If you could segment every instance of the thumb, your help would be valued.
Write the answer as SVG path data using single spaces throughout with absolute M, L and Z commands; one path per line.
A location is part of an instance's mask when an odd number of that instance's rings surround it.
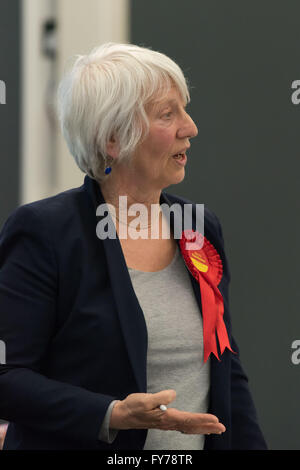
M 176 399 L 176 391 L 172 389 L 168 389 L 170 390 L 165 390 L 152 394 L 152 400 L 153 408 L 159 407 L 162 404 L 167 405 Z

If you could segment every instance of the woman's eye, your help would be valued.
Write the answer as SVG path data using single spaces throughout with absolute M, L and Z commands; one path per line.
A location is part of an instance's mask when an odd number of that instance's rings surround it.
M 163 117 L 165 117 L 170 118 L 172 114 L 172 111 L 169 112 L 164 114 Z

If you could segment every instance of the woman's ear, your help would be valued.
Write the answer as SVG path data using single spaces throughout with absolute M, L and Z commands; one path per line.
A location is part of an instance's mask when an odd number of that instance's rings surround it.
M 116 141 L 114 137 L 113 138 L 112 136 L 107 145 L 107 153 L 110 157 L 114 159 L 118 157 L 120 151 L 118 142 Z

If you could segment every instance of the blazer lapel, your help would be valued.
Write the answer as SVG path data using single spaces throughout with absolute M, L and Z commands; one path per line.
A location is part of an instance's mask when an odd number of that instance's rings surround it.
M 109 275 L 122 331 L 125 343 L 133 369 L 139 392 L 146 393 L 147 389 L 147 377 L 146 373 L 147 357 L 148 338 L 146 325 L 143 313 L 133 288 L 118 236 L 114 239 L 108 238 L 101 240 L 97 238 L 97 243 L 103 243 L 106 256 Z M 105 203 L 100 187 L 96 181 L 86 176 L 84 184 L 89 194 L 92 199 L 95 212 L 95 237 L 96 235 L 96 224 L 102 219 L 96 215 L 96 210 L 99 205 Z

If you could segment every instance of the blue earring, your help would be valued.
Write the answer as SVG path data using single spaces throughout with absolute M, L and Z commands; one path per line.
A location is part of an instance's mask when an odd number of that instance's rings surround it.
M 112 168 L 110 167 L 106 167 L 105 170 L 105 174 L 107 175 L 111 172 Z

